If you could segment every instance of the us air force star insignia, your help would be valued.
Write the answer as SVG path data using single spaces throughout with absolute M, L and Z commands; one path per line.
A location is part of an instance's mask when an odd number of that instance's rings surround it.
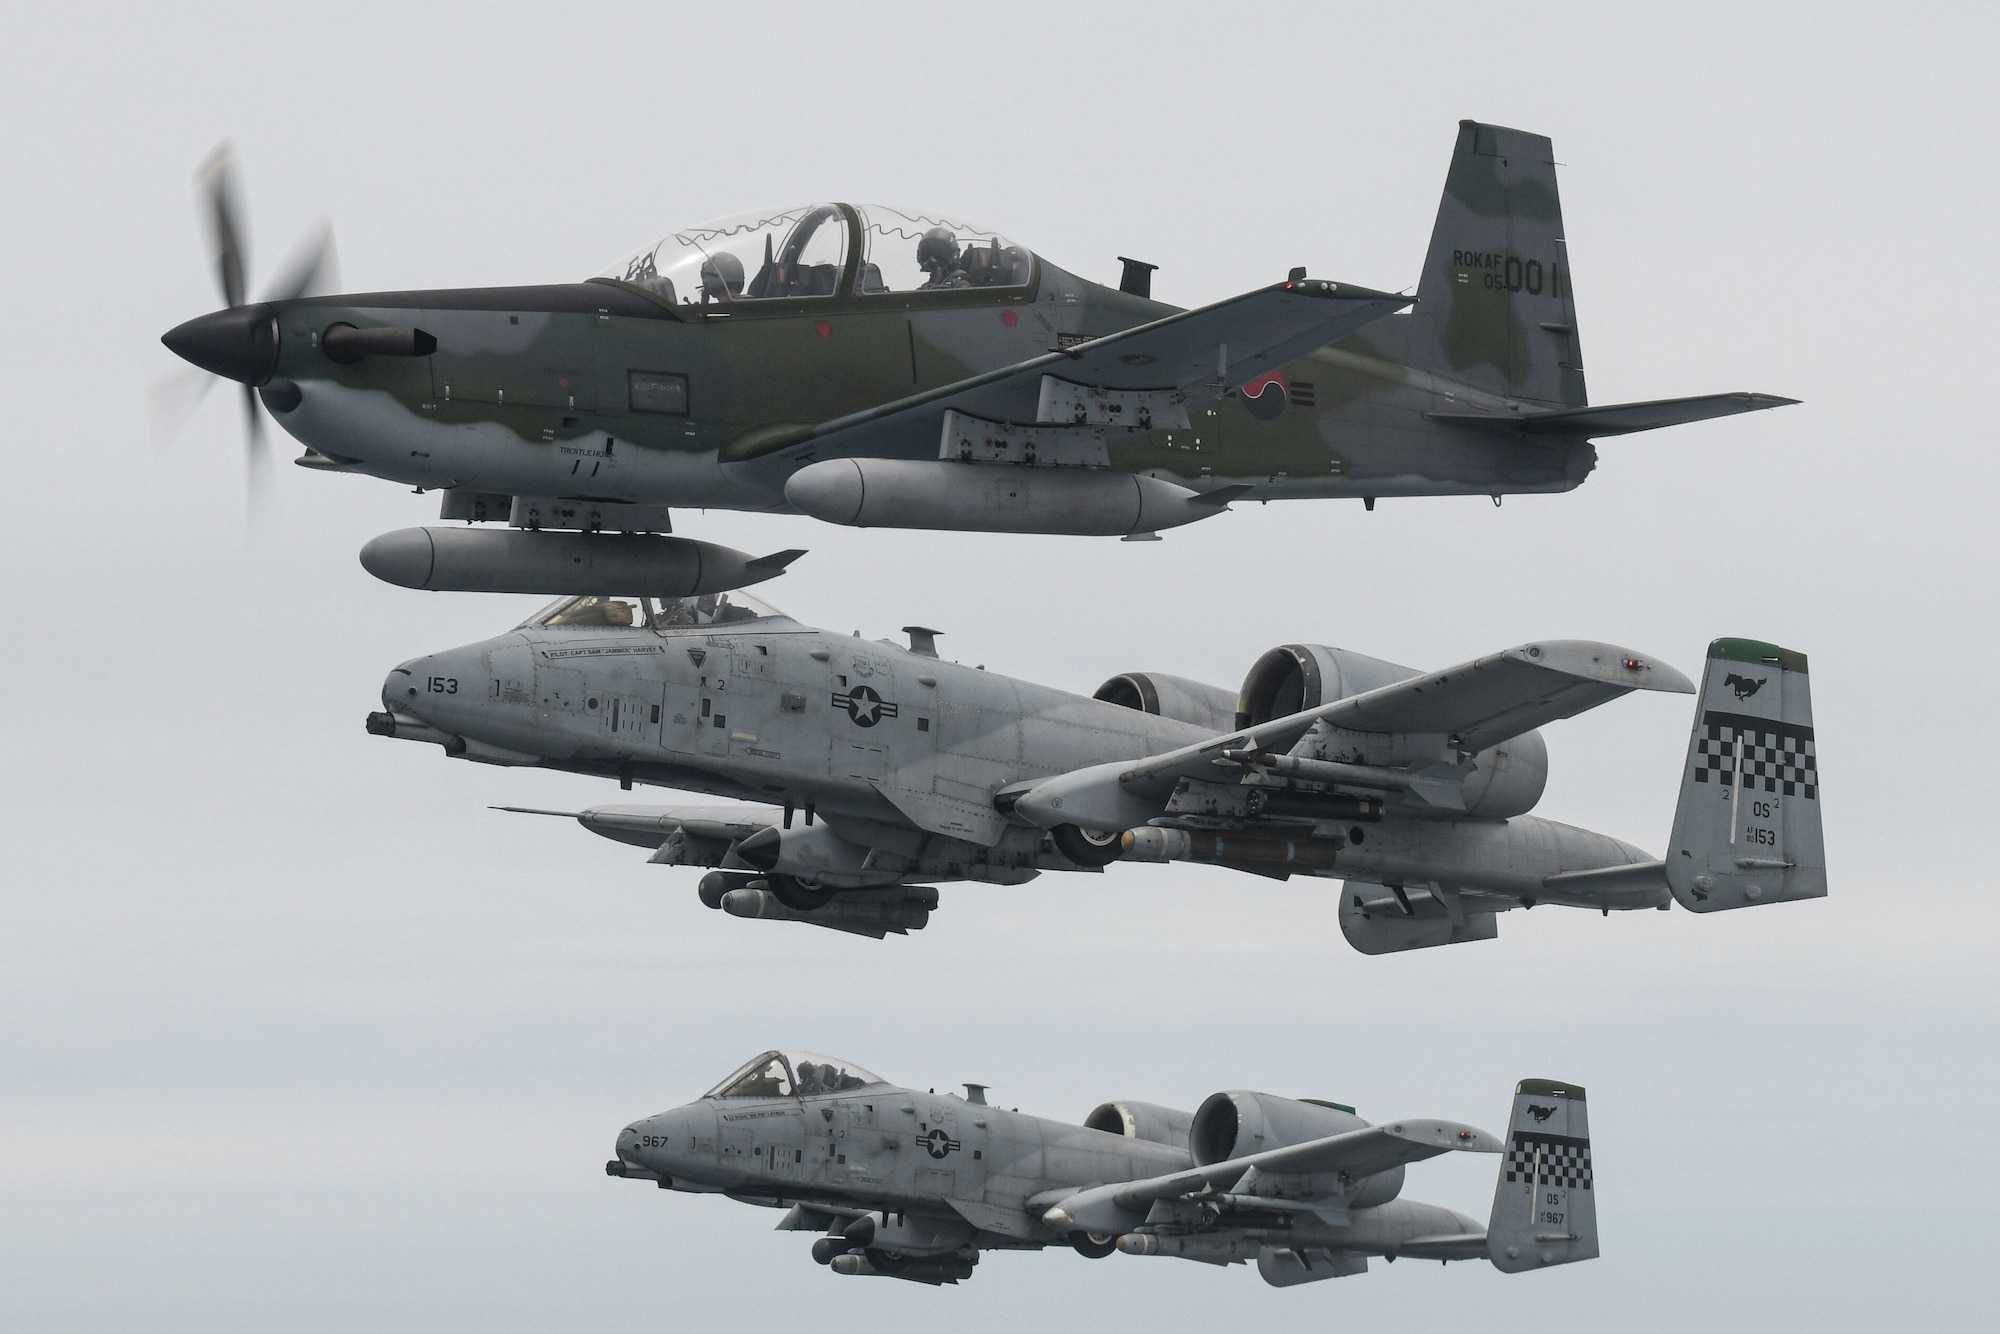
M 937 1128 L 924 1135 L 918 1136 L 917 1141 L 934 1159 L 942 1159 L 952 1152 L 957 1151 L 962 1147 L 960 1141 L 950 1138 L 943 1129 Z
M 896 718 L 899 712 L 897 704 L 884 700 L 870 687 L 861 684 L 846 692 L 833 692 L 832 707 L 845 710 L 855 724 L 864 728 L 873 726 L 883 718 Z

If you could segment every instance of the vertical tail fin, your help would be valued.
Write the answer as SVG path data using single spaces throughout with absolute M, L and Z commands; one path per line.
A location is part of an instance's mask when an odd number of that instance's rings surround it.
M 1806 655 L 1744 638 L 1711 643 L 1666 864 L 1668 885 L 1683 908 L 1706 912 L 1826 895 L 1827 887 L 1815 746 Z
M 1599 1255 L 1592 1168 L 1584 1089 L 1578 1085 L 1528 1078 L 1517 1085 L 1504 1160 L 1496 1190 L 1487 1235 L 1488 1256 L 1499 1270 L 1510 1273 L 1593 1258 Z
M 1559 407 L 1584 407 L 1586 396 L 1551 141 L 1544 136 L 1463 120 L 1418 290 L 1419 303 L 1408 317 L 1406 356 L 1411 366 L 1454 378 L 1491 392 Z

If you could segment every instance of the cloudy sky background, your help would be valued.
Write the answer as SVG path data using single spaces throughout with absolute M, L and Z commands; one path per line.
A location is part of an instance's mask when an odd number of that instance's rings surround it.
M 997 1330 L 1059 1315 L 1101 1328 L 1300 1319 L 1362 1326 L 1685 1329 L 1974 1325 L 2000 1172 L 1985 1142 L 2000 1025 L 2000 912 L 1991 893 L 1995 322 L 1990 15 L 1964 6 L 1677 6 L 1601 19 L 1593 7 L 774 6 L 630 5 L 45 7 L 15 16 L 0 61 L 7 208 L 0 215 L 0 386 L 12 410 L 0 571 L 13 621 L 0 656 L 0 1323 L 13 1330 L 639 1329 L 708 1321 Z M 1414 283 L 1460 117 L 1535 129 L 1555 138 L 1590 389 L 1598 403 L 1747 388 L 1803 398 L 1801 407 L 1605 443 L 1593 478 L 1572 496 L 1246 507 L 1153 544 L 834 530 L 805 520 L 688 513 L 679 531 L 751 550 L 812 548 L 768 595 L 805 621 L 882 637 L 913 621 L 942 627 L 947 656 L 1086 692 L 1118 670 L 1160 669 L 1232 685 L 1267 646 L 1312 639 L 1429 668 L 1542 635 L 1609 638 L 1696 672 L 1710 637 L 1754 634 L 1811 654 L 1834 891 L 1828 901 L 1727 915 L 1511 913 L 1496 944 L 1368 960 L 1342 942 L 1329 885 L 1146 866 L 1004 888 L 951 887 L 927 931 L 882 943 L 703 911 L 694 878 L 565 824 L 486 809 L 617 800 L 608 784 L 465 765 L 361 731 L 389 666 L 511 625 L 534 600 L 407 593 L 368 579 L 353 554 L 374 533 L 434 518 L 436 498 L 280 466 L 276 521 L 246 535 L 238 404 L 217 391 L 168 456 L 148 446 L 143 388 L 174 364 L 157 335 L 215 304 L 188 174 L 218 138 L 235 136 L 248 192 L 254 287 L 317 216 L 333 217 L 349 289 L 575 281 L 675 226 L 753 206 L 834 197 L 925 205 L 973 218 L 1104 282 L 1123 253 L 1158 261 L 1157 295 L 1195 305 L 1269 281 L 1291 267 L 1387 289 Z M 626 1120 L 692 1098 L 748 1054 L 778 1044 L 830 1050 L 918 1087 L 985 1081 L 1005 1105 L 1073 1119 L 1110 1096 L 1182 1104 L 1237 1086 L 1503 1127 L 1511 1081 L 1546 1074 L 1590 1087 L 1604 1258 L 1530 1277 L 1410 1262 L 1302 1290 L 1171 1260 L 999 1254 L 956 1290 L 832 1278 L 766 1211 L 604 1179 L 600 1165 Z M 1547 730 L 1554 771 L 1541 813 L 1660 848 L 1668 828 L 1691 702 L 1635 697 Z M 1409 1194 L 1485 1216 L 1492 1159 L 1412 1168 Z

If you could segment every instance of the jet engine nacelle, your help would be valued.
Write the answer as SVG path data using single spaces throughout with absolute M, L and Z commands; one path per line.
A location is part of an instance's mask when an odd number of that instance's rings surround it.
M 1102 684 L 1093 695 L 1096 699 L 1150 714 L 1188 723 L 1217 733 L 1231 730 L 1237 726 L 1235 719 L 1237 699 L 1234 693 L 1224 688 L 1168 674 L 1151 672 L 1132 672 L 1113 677 Z
M 1193 1118 L 1189 1112 L 1142 1102 L 1117 1101 L 1103 1103 L 1091 1112 L 1083 1124 L 1089 1128 L 1129 1138 L 1178 1147 L 1188 1145 Z
M 1188 1144 L 1196 1164 L 1205 1165 L 1364 1128 L 1371 1124 L 1353 1113 L 1330 1103 L 1290 1099 L 1252 1091 L 1234 1090 L 1212 1094 L 1194 1114 Z M 1404 1169 L 1400 1166 L 1362 1179 L 1348 1198 L 1349 1207 L 1372 1206 L 1395 1199 L 1403 1186 Z
M 1234 727 L 1243 728 L 1310 709 L 1420 675 L 1416 670 L 1343 649 L 1320 645 L 1292 644 L 1271 649 L 1254 662 L 1242 686 Z
M 1325 645 L 1293 644 L 1271 649 L 1254 663 L 1244 682 L 1234 725 L 1240 729 L 1317 707 L 1420 675 L 1416 670 Z M 1528 731 L 1472 756 L 1470 773 L 1459 783 L 1456 768 L 1443 770 L 1451 781 L 1441 787 L 1432 779 L 1412 785 L 1412 790 L 1431 805 L 1451 814 L 1483 819 L 1506 819 L 1533 810 L 1544 791 L 1547 778 L 1547 751 L 1538 731 Z M 1382 738 L 1382 753 L 1365 756 L 1369 764 L 1419 767 L 1455 761 L 1446 739 L 1425 737 L 1414 745 L 1399 738 Z

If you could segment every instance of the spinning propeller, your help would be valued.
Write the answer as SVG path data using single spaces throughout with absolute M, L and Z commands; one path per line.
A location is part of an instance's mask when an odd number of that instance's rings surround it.
M 156 380 L 149 393 L 149 414 L 156 448 L 165 449 L 184 427 L 219 376 L 242 384 L 248 484 L 253 503 L 269 495 L 270 470 L 257 388 L 270 379 L 277 357 L 276 313 L 272 305 L 327 291 L 337 285 L 337 262 L 330 224 L 322 221 L 303 238 L 271 278 L 257 304 L 246 304 L 248 257 L 232 144 L 225 139 L 204 160 L 194 175 L 200 206 L 209 225 L 215 274 L 225 309 L 184 323 L 162 337 L 164 344 L 192 366 Z

